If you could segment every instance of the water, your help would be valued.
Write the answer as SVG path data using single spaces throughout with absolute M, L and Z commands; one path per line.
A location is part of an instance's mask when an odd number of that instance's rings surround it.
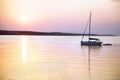
M 112 46 L 92 47 L 90 47 L 80 46 L 80 42 L 81 38 L 80 36 L 0 36 L 0 80 L 120 80 L 120 37 L 118 36 L 103 36 L 99 37 L 103 42 L 107 43 L 109 42 L 113 44 Z

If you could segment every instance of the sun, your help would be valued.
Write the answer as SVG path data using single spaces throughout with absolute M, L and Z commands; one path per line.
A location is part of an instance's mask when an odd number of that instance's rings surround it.
M 23 16 L 21 16 L 21 22 L 26 23 L 30 22 L 29 21 L 29 17 L 25 15 Z

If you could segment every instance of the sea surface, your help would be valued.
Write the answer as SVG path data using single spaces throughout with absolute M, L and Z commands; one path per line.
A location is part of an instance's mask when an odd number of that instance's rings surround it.
M 111 46 L 100 46 L 102 47 L 94 46 L 89 47 L 87 46 L 81 46 L 80 43 L 81 40 L 81 36 L 24 36 L 26 35 L 21 36 L 17 35 L 18 36 L 10 35 L 0 35 L 0 80 L 120 80 L 120 36 L 94 36 L 99 38 L 105 43 L 110 43 L 113 45 Z

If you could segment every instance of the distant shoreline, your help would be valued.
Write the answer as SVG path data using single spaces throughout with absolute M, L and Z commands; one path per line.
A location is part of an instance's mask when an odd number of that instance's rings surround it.
M 42 32 L 28 31 L 14 31 L 4 30 L 0 30 L 0 35 L 29 35 L 42 36 L 81 36 L 84 34 L 76 33 L 72 33 L 58 32 Z M 105 34 L 101 35 L 95 34 L 91 34 L 91 36 L 114 36 L 116 35 L 111 35 Z M 85 36 L 88 36 L 88 34 L 85 34 Z

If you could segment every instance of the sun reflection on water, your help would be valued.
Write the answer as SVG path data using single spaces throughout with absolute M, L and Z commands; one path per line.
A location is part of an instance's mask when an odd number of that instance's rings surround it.
M 25 64 L 26 62 L 27 50 L 27 37 L 26 36 L 22 36 L 22 63 Z

